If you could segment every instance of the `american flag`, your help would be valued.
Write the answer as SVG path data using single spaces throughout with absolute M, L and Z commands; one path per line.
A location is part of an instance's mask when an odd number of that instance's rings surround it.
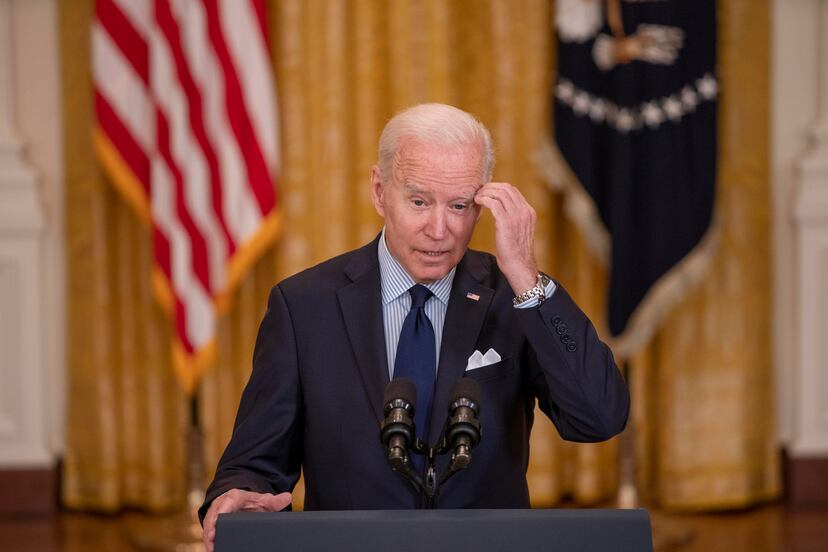
M 229 293 L 278 232 L 277 198 L 274 186 L 279 151 L 275 84 L 269 52 L 264 0 L 97 0 L 91 31 L 92 66 L 96 123 L 94 139 L 97 155 L 114 185 L 152 229 L 154 248 L 153 290 L 174 324 L 173 364 L 182 387 L 191 392 L 215 353 L 216 318 L 226 306 Z

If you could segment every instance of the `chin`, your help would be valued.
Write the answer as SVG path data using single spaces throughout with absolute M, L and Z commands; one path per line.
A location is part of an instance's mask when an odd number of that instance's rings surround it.
M 452 264 L 445 265 L 422 267 L 410 275 L 419 283 L 427 282 L 428 283 L 438 280 L 446 276 L 450 272 L 454 265 Z

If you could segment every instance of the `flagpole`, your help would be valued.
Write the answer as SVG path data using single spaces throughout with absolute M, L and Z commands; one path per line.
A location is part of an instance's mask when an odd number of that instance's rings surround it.
M 199 412 L 200 402 L 196 389 L 188 399 L 189 422 L 185 438 L 185 452 L 186 456 L 185 477 L 187 489 L 185 510 L 158 521 L 146 521 L 129 529 L 129 538 L 132 545 L 138 550 L 180 552 L 203 552 L 202 531 L 197 511 L 203 502 L 205 495 L 204 480 L 203 433 L 201 428 Z
M 200 526 L 198 516 L 198 510 L 204 500 L 205 495 L 204 480 L 203 433 L 201 429 L 199 411 L 200 402 L 198 391 L 194 390 L 189 400 L 190 422 L 187 435 L 187 504 L 193 521 L 198 527 L 198 532 L 200 536 Z
M 626 428 L 619 437 L 619 457 L 618 461 L 619 481 L 617 500 L 617 507 L 621 509 L 633 509 L 642 507 L 638 484 L 638 464 L 636 450 L 638 430 L 634 417 L 630 411 Z M 692 541 L 695 536 L 695 531 L 684 523 L 671 520 L 667 515 L 650 508 L 652 527 L 654 552 L 663 552 L 679 549 Z M 632 363 L 626 358 L 621 364 L 621 370 L 627 385 L 631 390 Z M 630 389 L 631 405 L 635 398 Z
M 639 507 L 639 496 L 637 480 L 636 437 L 637 430 L 631 406 L 625 430 L 619 435 L 619 459 L 618 463 L 619 475 L 619 482 L 617 498 L 618 509 L 634 509 Z M 631 405 L 634 398 L 631 388 L 631 369 L 629 360 L 624 359 L 620 369 L 630 391 L 630 401 Z

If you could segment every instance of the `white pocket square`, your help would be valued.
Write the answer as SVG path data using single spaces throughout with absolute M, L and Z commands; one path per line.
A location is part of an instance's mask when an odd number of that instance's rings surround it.
M 502 360 L 500 355 L 491 347 L 484 355 L 478 349 L 468 358 L 466 370 L 467 372 L 473 370 L 500 362 Z

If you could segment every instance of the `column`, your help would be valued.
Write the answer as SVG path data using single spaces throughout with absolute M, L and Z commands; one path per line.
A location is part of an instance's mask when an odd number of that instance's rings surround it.
M 793 468 L 789 475 L 792 496 L 796 502 L 822 501 L 828 499 L 828 397 L 828 0 L 821 0 L 819 7 L 819 55 L 818 118 L 811 129 L 812 145 L 800 162 L 793 216 L 795 225 L 797 269 L 797 324 L 796 331 L 797 347 L 795 397 L 795 431 L 789 450 Z
M 14 37 L 12 25 L 13 0 L 0 0 L 0 470 L 49 468 L 53 466 L 54 458 L 49 448 L 44 412 L 46 400 L 40 333 L 42 326 L 42 276 L 40 267 L 43 243 L 43 212 L 40 204 L 38 178 L 25 159 L 23 145 L 16 131 L 14 85 Z

